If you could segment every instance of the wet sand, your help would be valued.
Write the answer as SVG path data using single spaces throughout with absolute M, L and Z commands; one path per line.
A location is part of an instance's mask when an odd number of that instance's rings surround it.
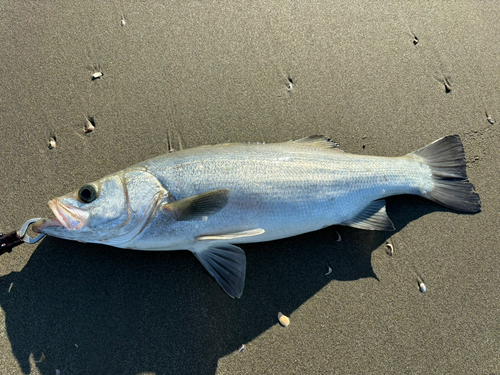
M 189 252 L 147 253 L 46 238 L 36 245 L 23 245 L 0 257 L 0 369 L 7 374 L 115 374 L 173 374 L 482 373 L 500 373 L 499 257 L 498 128 L 500 123 L 499 6 L 488 2 L 429 3 L 424 1 L 391 3 L 270 1 L 229 2 L 107 3 L 67 2 L 10 2 L 0 6 L 0 191 L 0 229 L 4 232 L 16 230 L 29 218 L 52 216 L 46 202 L 107 174 L 168 151 L 168 139 L 174 149 L 224 142 L 280 142 L 320 133 L 334 139 L 346 152 L 399 157 L 448 134 L 460 134 L 466 151 L 469 177 L 482 199 L 483 212 L 475 215 L 458 214 L 420 198 L 405 196 L 388 199 L 387 210 L 396 227 L 396 232 L 371 232 L 336 226 L 286 240 L 242 246 L 247 254 L 246 286 L 241 300 L 231 300 Z M 290 317 L 291 323 L 286 329 L 277 324 L 278 311 Z M 94 117 L 96 128 L 92 133 L 84 133 L 86 117 Z M 418 279 L 424 280 L 428 291 L 420 293 Z M 392 256 L 387 253 L 387 240 L 395 247 Z M 56 142 L 54 150 L 47 147 L 52 136 Z M 102 78 L 90 79 L 100 70 Z

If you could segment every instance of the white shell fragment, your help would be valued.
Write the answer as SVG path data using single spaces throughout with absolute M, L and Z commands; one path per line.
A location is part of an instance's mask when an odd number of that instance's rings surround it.
M 486 113 L 487 117 L 487 121 L 492 125 L 496 124 L 495 123 L 494 119 L 490 116 L 487 114 Z
M 246 349 L 246 345 L 244 344 L 243 343 L 239 350 L 240 354 L 242 352 Z
M 56 371 L 56 375 L 61 375 L 61 373 L 59 369 L 54 370 Z
M 388 243 L 386 243 L 386 247 L 387 249 L 386 251 L 388 255 L 392 256 L 394 253 L 394 248 L 392 244 Z
M 49 144 L 48 147 L 49 149 L 53 149 L 56 148 L 56 139 L 53 137 L 52 136 L 49 140 Z
M 328 267 L 328 270 L 326 274 L 325 272 L 325 276 L 326 276 L 332 273 L 332 268 L 330 267 Z
M 46 357 L 44 353 L 42 352 L 40 360 L 35 361 L 35 363 L 41 363 L 45 361 L 46 359 Z
M 84 133 L 89 133 L 95 130 L 95 123 L 93 118 L 91 117 L 86 117 L 86 122 L 84 131 L 86 132 Z
M 96 80 L 102 78 L 104 74 L 100 71 L 99 71 L 92 73 L 92 80 Z
M 426 286 L 422 280 L 421 279 L 417 279 L 417 281 L 419 286 L 420 292 L 424 293 L 425 291 L 426 293 Z
M 334 231 L 336 232 L 338 237 L 336 241 L 337 242 L 341 242 L 342 240 L 342 238 L 339 232 L 338 231 Z
M 283 327 L 287 327 L 290 323 L 290 319 L 286 316 L 280 312 L 278 314 L 278 318 L 279 322 Z

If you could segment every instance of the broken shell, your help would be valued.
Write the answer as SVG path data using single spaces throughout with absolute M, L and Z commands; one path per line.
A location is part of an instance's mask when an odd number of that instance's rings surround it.
M 95 130 L 95 122 L 93 118 L 94 117 L 86 117 L 86 122 L 84 131 L 86 132 L 84 133 L 89 133 Z
M 243 352 L 246 348 L 246 345 L 244 344 L 243 343 L 239 350 L 239 352 Z
M 287 327 L 290 323 L 290 319 L 286 316 L 280 312 L 278 314 L 278 318 L 279 322 L 283 327 Z
M 328 270 L 326 274 L 325 272 L 325 276 L 326 276 L 332 273 L 332 268 L 330 267 L 328 267 Z
M 394 253 L 394 248 L 392 244 L 388 243 L 386 243 L 387 251 L 386 251 L 388 255 L 392 256 Z
M 420 280 L 418 280 L 418 283 L 420 291 L 421 292 L 423 293 L 426 292 L 426 285 Z
M 340 233 L 338 231 L 334 231 L 336 232 L 338 237 L 336 241 L 337 242 L 341 242 L 342 240 Z
M 46 357 L 44 353 L 42 352 L 40 360 L 34 362 L 36 363 L 40 363 L 45 361 L 46 359 Z
M 104 74 L 100 71 L 99 71 L 92 73 L 92 80 L 96 80 L 102 78 Z
M 54 370 L 56 371 L 56 375 L 61 375 L 61 373 L 59 369 Z
M 56 148 L 56 141 L 54 137 L 51 137 L 49 141 L 48 149 L 49 147 L 49 149 L 53 149 Z
M 492 125 L 496 124 L 495 123 L 494 119 L 490 116 L 487 115 L 487 121 Z
M 443 81 L 441 82 L 443 82 L 445 87 L 445 91 L 446 93 L 450 93 L 452 91 L 451 82 L 450 84 L 450 79 L 449 77 L 445 77 Z

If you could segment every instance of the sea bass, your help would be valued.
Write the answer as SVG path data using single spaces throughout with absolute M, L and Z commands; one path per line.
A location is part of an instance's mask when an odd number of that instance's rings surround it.
M 386 213 L 384 197 L 402 194 L 419 195 L 461 212 L 473 213 L 481 211 L 480 198 L 467 178 L 463 145 L 458 134 L 439 139 L 425 147 L 401 157 L 380 157 L 345 153 L 333 142 L 322 136 L 313 136 L 294 141 L 270 144 L 224 144 L 197 147 L 153 158 L 83 186 L 78 190 L 48 202 L 56 218 L 39 220 L 33 226 L 33 231 L 65 239 L 104 244 L 126 249 L 147 250 L 190 250 L 231 297 L 241 297 L 244 285 L 246 266 L 245 252 L 234 244 L 268 241 L 294 236 L 333 225 L 341 225 L 370 230 L 394 230 L 393 225 Z

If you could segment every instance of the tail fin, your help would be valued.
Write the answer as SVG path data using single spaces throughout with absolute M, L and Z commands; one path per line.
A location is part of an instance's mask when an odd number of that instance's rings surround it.
M 415 155 L 423 159 L 431 169 L 434 188 L 423 196 L 449 208 L 468 213 L 475 213 L 481 211 L 480 197 L 474 190 L 474 186 L 469 182 L 466 173 L 466 166 L 464 150 L 462 142 L 458 135 L 451 135 L 442 138 L 408 155 Z

